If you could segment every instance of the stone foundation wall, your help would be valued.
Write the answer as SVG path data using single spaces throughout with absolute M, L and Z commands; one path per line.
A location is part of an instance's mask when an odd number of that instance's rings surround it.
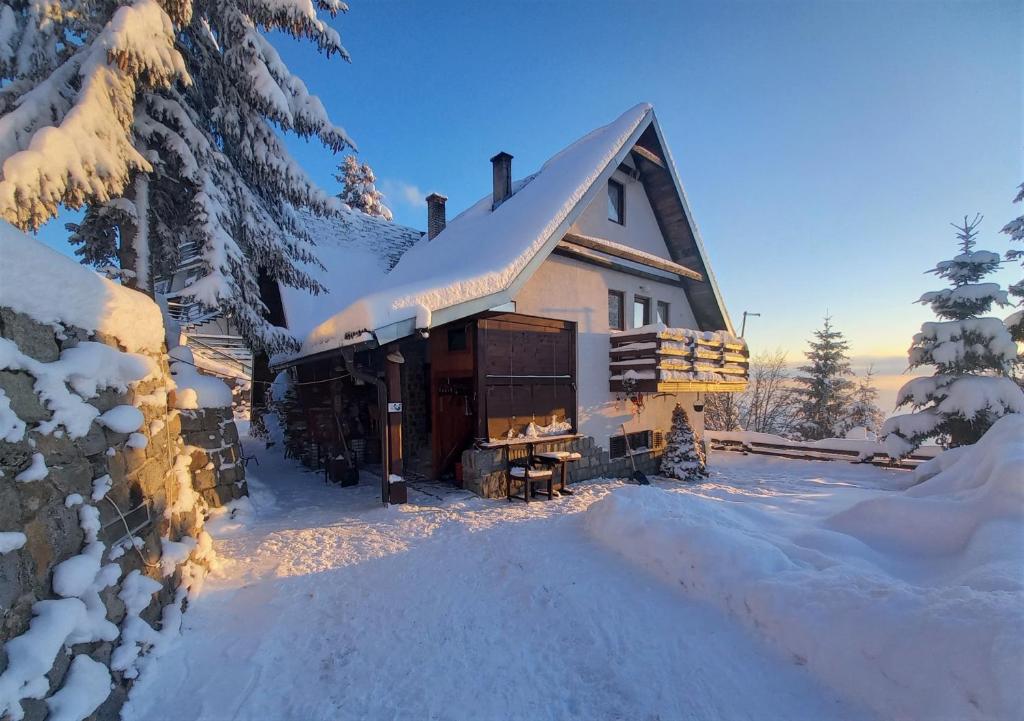
M 570 483 L 586 479 L 603 477 L 614 478 L 627 477 L 633 473 L 633 467 L 628 457 L 611 459 L 607 450 L 602 449 L 591 436 L 566 441 L 537 442 L 534 452 L 565 451 L 579 453 L 583 458 L 568 465 L 568 479 Z M 504 498 L 506 494 L 506 468 L 504 450 L 500 449 L 472 450 L 462 452 L 463 486 L 477 494 L 489 498 Z M 664 450 L 657 450 L 634 454 L 633 458 L 637 469 L 651 475 L 656 473 Z M 512 459 L 525 456 L 525 447 L 519 446 L 510 449 Z M 517 493 L 522 484 L 513 479 L 512 492 Z
M 65 367 L 64 353 L 84 342 L 97 342 L 125 353 L 115 339 L 74 327 L 44 325 L 9 309 L 0 308 L 0 343 L 10 350 L 12 341 L 22 359 L 6 363 L 0 353 L 0 409 L 9 404 L 5 427 L 0 426 L 0 533 L 9 539 L 23 532 L 24 540 L 0 556 L 0 693 L 26 671 L 7 642 L 48 623 L 36 602 L 53 599 L 65 613 L 75 613 L 80 605 L 97 616 L 64 639 L 41 683 L 45 689 L 38 699 L 0 696 L 0 718 L 7 718 L 18 703 L 29 721 L 40 721 L 48 715 L 46 699 L 64 686 L 72 660 L 83 655 L 110 671 L 110 695 L 89 718 L 116 719 L 138 668 L 133 655 L 147 651 L 127 630 L 135 615 L 156 631 L 176 623 L 178 609 L 187 604 L 185 591 L 199 582 L 213 556 L 208 535 L 202 530 L 206 510 L 246 492 L 236 430 L 229 409 L 180 412 L 173 409 L 174 396 L 165 353 L 147 355 L 156 372 L 123 388 L 100 386 L 94 396 L 72 376 L 64 385 L 73 404 L 87 403 L 101 414 L 119 407 L 133 418 L 141 411 L 142 424 L 134 431 L 120 433 L 97 419 L 77 438 L 64 427 L 39 428 L 54 417 L 52 402 L 39 393 L 38 376 Z M 53 582 L 69 559 L 99 568 L 90 587 L 74 590 Z M 44 477 L 16 480 L 40 459 L 46 464 Z M 132 591 L 142 588 L 143 607 L 132 611 Z M 112 354 L 117 358 L 141 359 L 137 354 Z

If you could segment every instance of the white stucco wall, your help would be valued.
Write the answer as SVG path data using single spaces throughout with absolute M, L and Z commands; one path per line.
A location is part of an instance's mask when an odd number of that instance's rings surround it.
M 647 395 L 644 410 L 637 416 L 632 413 L 632 404 L 625 400 L 616 402 L 614 393 L 609 391 L 609 334 L 607 304 L 608 290 L 622 291 L 625 297 L 626 327 L 632 328 L 632 304 L 634 294 L 670 302 L 671 324 L 678 327 L 695 327 L 693 316 L 682 288 L 603 268 L 578 260 L 552 255 L 541 266 L 515 298 L 517 313 L 573 321 L 577 324 L 577 365 L 578 431 L 593 438 L 607 450 L 609 436 L 620 435 L 623 422 L 629 432 L 651 429 L 669 430 L 672 410 L 677 401 L 687 408 L 695 429 L 703 432 L 703 416 L 691 410 L 697 394 L 680 394 L 656 398 Z
M 665 244 L 652 208 L 648 200 L 642 183 L 616 171 L 613 175 L 613 179 L 623 184 L 625 191 L 625 224 L 621 225 L 608 219 L 608 201 L 607 192 L 601 192 L 586 209 L 569 231 L 600 238 L 629 246 L 670 260 L 672 259 Z

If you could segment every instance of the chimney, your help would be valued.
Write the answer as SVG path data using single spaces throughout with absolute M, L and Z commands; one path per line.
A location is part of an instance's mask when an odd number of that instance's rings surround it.
M 446 219 L 445 204 L 448 198 L 435 192 L 426 197 L 427 209 L 428 209 L 427 230 L 428 240 L 432 240 L 446 228 Z
M 512 192 L 511 171 L 511 163 L 513 156 L 505 152 L 500 152 L 491 158 L 493 174 L 493 195 L 492 210 L 495 209 L 502 203 L 511 196 Z

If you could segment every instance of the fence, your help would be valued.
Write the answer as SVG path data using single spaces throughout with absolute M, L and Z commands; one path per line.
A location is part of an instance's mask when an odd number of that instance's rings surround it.
M 943 450 L 937 446 L 923 446 L 906 458 L 895 459 L 888 455 L 880 442 L 866 439 L 841 439 L 837 438 L 814 441 L 794 441 L 771 434 L 736 431 L 732 432 L 718 431 L 705 431 L 705 441 L 709 449 L 759 454 L 802 460 L 839 460 L 854 463 L 870 463 L 874 465 L 902 469 L 912 469 L 937 455 Z

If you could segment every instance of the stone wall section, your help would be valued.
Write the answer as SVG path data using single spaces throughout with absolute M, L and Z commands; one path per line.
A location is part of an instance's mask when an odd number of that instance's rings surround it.
M 202 566 L 210 562 L 209 537 L 202 531 L 205 511 L 245 493 L 244 470 L 230 409 L 175 411 L 167 354 L 151 355 L 160 372 L 122 391 L 108 388 L 85 400 L 102 413 L 122 404 L 137 407 L 145 419 L 136 433 L 119 433 L 94 421 L 86 435 L 73 439 L 59 429 L 48 436 L 34 427 L 52 416 L 34 388 L 35 377 L 23 370 L 0 370 L 0 386 L 16 416 L 26 423 L 25 435 L 15 442 L 0 439 L 0 532 L 23 532 L 25 545 L 0 555 L 0 639 L 4 644 L 29 630 L 36 601 L 59 598 L 53 587 L 54 568 L 82 552 L 87 540 L 80 514 L 83 507 L 95 506 L 101 519 L 98 540 L 105 545 L 101 563 L 119 565 L 119 579 L 99 592 L 108 620 L 123 630 L 127 607 L 119 596 L 126 578 L 135 570 L 160 584 L 140 617 L 158 631 L 169 604 L 188 605 L 181 591 L 202 576 Z M 43 363 L 58 361 L 62 352 L 88 340 L 118 348 L 116 339 L 72 327 L 44 325 L 9 309 L 0 308 L 0 337 L 12 341 L 23 354 Z M 110 668 L 112 654 L 124 638 L 76 644 L 59 651 L 46 678 L 50 687 L 43 699 L 22 699 L 21 706 L 28 721 L 41 721 L 49 713 L 45 699 L 62 687 L 72 658 L 84 654 Z M 112 693 L 89 718 L 116 719 L 133 680 L 111 668 Z M 163 560 L 164 541 L 183 542 L 194 549 L 189 559 L 176 563 Z M 44 479 L 22 482 L 14 480 L 41 452 L 48 470 Z M 109 475 L 110 488 L 105 495 L 96 493 L 95 480 Z M 6 650 L 0 648 L 0 675 L 9 669 Z
M 630 476 L 634 469 L 629 457 L 611 459 L 607 450 L 601 448 L 591 436 L 566 441 L 537 442 L 534 453 L 557 451 L 577 452 L 582 456 L 580 460 L 569 464 L 567 476 L 570 483 L 591 478 L 620 478 Z M 462 452 L 463 486 L 477 494 L 489 498 L 504 498 L 506 494 L 506 466 L 503 448 L 491 449 L 472 449 Z M 636 453 L 633 457 L 637 469 L 649 475 L 656 475 L 664 449 Z M 511 451 L 513 459 L 525 455 L 525 446 L 514 446 Z M 513 478 L 512 493 L 517 493 L 522 487 Z
M 209 507 L 218 507 L 248 494 L 244 465 L 238 433 L 231 408 L 208 408 L 179 411 L 181 434 L 188 452 L 191 456 L 191 467 L 194 488 Z

